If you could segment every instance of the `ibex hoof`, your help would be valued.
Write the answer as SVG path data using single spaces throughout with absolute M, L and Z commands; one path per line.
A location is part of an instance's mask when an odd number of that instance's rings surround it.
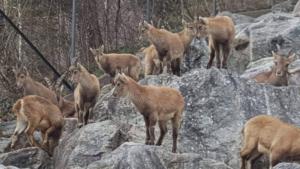
M 77 126 L 79 128 L 81 128 L 83 125 L 83 123 L 78 123 Z

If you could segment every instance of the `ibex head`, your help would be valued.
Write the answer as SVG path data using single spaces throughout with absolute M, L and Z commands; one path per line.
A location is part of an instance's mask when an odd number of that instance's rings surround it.
M 26 67 L 24 66 L 21 68 L 16 68 L 18 67 L 13 68 L 13 71 L 15 75 L 17 87 L 19 88 L 23 88 L 25 84 L 26 79 L 31 77 L 30 76 L 30 75 Z

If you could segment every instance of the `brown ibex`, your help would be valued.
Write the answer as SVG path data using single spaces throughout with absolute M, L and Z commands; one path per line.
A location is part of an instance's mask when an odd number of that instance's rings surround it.
M 184 46 L 178 34 L 170 32 L 164 29 L 158 29 L 145 21 L 139 24 L 140 39 L 144 37 L 146 37 L 155 47 L 158 53 L 159 58 L 162 63 L 165 60 L 171 63 L 166 66 L 171 65 L 171 69 L 174 75 L 180 76 L 180 66 L 181 62 L 184 52 Z
M 274 66 L 273 66 L 271 71 L 267 72 L 264 72 L 257 75 L 254 78 L 257 83 L 264 83 L 276 86 L 287 86 L 288 84 L 288 68 L 289 64 L 293 62 L 295 58 L 295 53 L 293 54 L 291 54 L 291 50 L 288 55 L 289 56 L 283 56 L 281 53 L 280 55 L 272 51 L 272 53 L 274 60 Z
M 181 123 L 183 110 L 185 102 L 183 97 L 179 91 L 175 89 L 167 87 L 161 87 L 140 85 L 132 79 L 124 74 L 118 74 L 115 79 L 115 85 L 113 93 L 113 96 L 117 97 L 121 97 L 127 95 L 141 114 L 143 115 L 145 123 L 146 129 L 146 139 L 145 143 L 150 145 L 154 145 L 155 137 L 154 132 L 156 123 L 159 122 L 160 132 L 160 136 L 155 145 L 161 145 L 163 141 L 164 137 L 167 132 L 167 121 L 171 119 L 173 130 L 173 145 L 172 152 L 176 152 L 177 147 L 177 143 L 178 131 Z
M 144 75 L 157 75 L 162 73 L 163 71 L 163 64 L 159 59 L 157 51 L 154 45 L 150 45 L 149 47 L 142 49 L 142 53 L 145 55 L 144 60 L 145 63 L 144 68 Z
M 280 162 L 296 161 L 300 159 L 300 128 L 290 124 L 285 123 L 278 119 L 271 116 L 265 115 L 259 115 L 248 120 L 243 129 L 244 144 L 241 150 L 240 155 L 242 162 L 241 169 L 252 169 L 252 162 L 259 158 L 261 156 L 266 154 L 269 158 L 269 167 L 270 169 Z
M 61 75 L 55 83 L 51 83 L 51 81 L 47 78 L 45 78 L 46 83 L 47 81 L 48 87 L 48 88 L 54 92 L 55 92 L 57 98 L 58 104 L 58 106 L 63 114 L 64 117 L 72 117 L 74 116 L 76 112 L 75 109 L 75 105 L 73 100 L 72 99 L 68 100 L 67 98 L 62 96 L 62 94 L 64 87 L 62 84 L 62 83 L 64 79 L 67 75 L 68 71 L 65 72 L 65 73 Z M 73 92 L 72 95 L 74 95 Z M 68 94 L 67 97 L 69 97 Z
M 14 75 L 15 73 L 17 87 L 23 89 L 23 96 L 32 95 L 36 95 L 49 99 L 53 104 L 58 105 L 58 103 L 56 95 L 53 91 L 43 85 L 43 84 L 32 79 L 29 73 L 25 67 L 15 69 L 13 69 Z
M 13 148 L 18 140 L 19 135 L 25 131 L 28 140 L 32 146 L 36 146 L 40 147 L 44 149 L 51 155 L 55 147 L 58 143 L 62 130 L 64 124 L 64 120 L 61 112 L 59 108 L 48 100 L 43 97 L 38 96 L 34 95 L 29 95 L 17 100 L 12 109 L 17 118 L 16 128 L 12 137 L 11 147 Z M 40 130 L 42 134 L 42 141 L 43 139 L 42 145 L 38 144 L 34 139 L 33 134 L 35 130 Z
M 192 21 L 191 23 L 187 22 L 184 20 L 182 21 L 183 27 L 184 27 L 182 31 L 178 32 L 178 34 L 184 46 L 184 48 L 185 54 L 189 48 L 190 45 L 192 41 L 196 35 L 196 32 L 194 30 L 194 24 Z
M 218 16 L 214 17 L 207 17 L 203 18 L 201 17 L 197 18 L 194 22 L 194 32 L 197 32 L 197 37 L 208 37 L 209 42 L 210 54 L 209 61 L 207 65 L 207 69 L 211 68 L 214 58 L 216 57 L 216 64 L 218 68 L 222 68 L 227 69 L 227 60 L 229 56 L 231 49 L 232 44 L 234 40 L 235 34 L 235 27 L 233 22 L 231 18 L 226 16 Z M 222 51 L 222 61 L 220 55 Z
M 120 54 L 114 53 L 108 54 L 104 54 L 104 47 L 103 45 L 98 49 L 94 49 L 90 48 L 90 50 L 93 54 L 98 65 L 98 67 L 107 73 L 111 75 L 111 77 L 115 77 L 116 72 L 120 69 L 127 69 L 126 74 L 131 77 L 138 82 L 141 69 L 141 63 L 138 57 L 135 56 L 131 54 Z
M 97 100 L 97 98 L 100 93 L 100 85 L 98 80 L 96 76 L 92 74 L 89 73 L 81 64 L 77 63 L 77 65 L 73 65 L 68 69 L 71 73 L 71 80 L 77 84 L 76 88 L 74 92 L 75 104 L 75 109 L 77 113 L 78 117 L 78 127 L 82 127 L 80 126 L 85 125 L 88 123 L 89 115 L 91 112 Z

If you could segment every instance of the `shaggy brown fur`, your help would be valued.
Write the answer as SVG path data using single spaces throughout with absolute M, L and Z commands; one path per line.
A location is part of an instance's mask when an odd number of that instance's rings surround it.
M 231 49 L 231 45 L 234 39 L 235 33 L 235 29 L 234 24 L 231 18 L 226 16 L 215 16 L 217 17 L 212 17 L 204 18 L 200 17 L 195 21 L 194 28 L 197 33 L 198 38 L 199 37 L 208 37 L 209 41 L 210 55 L 209 61 L 207 65 L 207 68 L 211 68 L 213 61 L 216 55 L 216 64 L 218 68 L 222 68 L 227 69 L 227 60 Z M 222 61 L 220 55 L 222 51 Z
M 157 75 L 162 73 L 163 71 L 163 65 L 161 61 L 159 59 L 158 53 L 154 45 L 150 45 L 150 46 L 144 49 L 143 49 L 142 53 L 145 55 L 144 60 L 145 63 L 144 72 L 145 75 Z
M 113 93 L 114 96 L 119 97 L 124 96 L 128 94 L 130 99 L 139 111 L 144 117 L 146 129 L 146 144 L 153 145 L 155 140 L 154 132 L 156 123 L 159 122 L 160 132 L 160 136 L 155 145 L 161 145 L 164 137 L 167 132 L 167 121 L 170 120 L 172 121 L 173 133 L 173 145 L 172 152 L 176 152 L 177 146 L 178 129 L 179 129 L 181 123 L 182 115 L 184 108 L 184 99 L 179 91 L 168 87 L 164 87 L 148 86 L 140 85 L 129 77 L 123 74 L 118 74 L 115 79 L 115 87 Z
M 177 33 L 173 33 L 163 29 L 158 29 L 144 21 L 144 22 L 139 24 L 140 37 L 146 37 L 155 47 L 158 53 L 160 61 L 164 61 L 166 57 L 166 61 L 171 63 L 171 69 L 173 73 L 174 74 L 180 76 L 180 66 L 181 62 L 184 52 L 184 46 L 178 34 Z
M 141 69 L 141 64 L 139 58 L 131 54 L 118 54 L 114 53 L 108 54 L 104 54 L 104 47 L 102 46 L 98 49 L 91 49 L 90 47 L 90 51 L 92 52 L 99 67 L 101 69 L 107 73 L 114 77 L 118 69 L 119 70 L 123 70 L 127 69 L 126 74 L 131 77 L 138 82 Z
M 247 165 L 251 169 L 251 165 L 253 161 L 257 159 L 264 154 L 269 156 L 269 164 L 270 169 L 280 162 L 295 161 L 300 160 L 300 129 L 296 126 L 285 123 L 274 117 L 265 115 L 259 115 L 249 120 L 245 125 L 243 131 L 244 140 L 244 144 L 241 150 L 240 154 L 242 161 L 241 169 L 246 169 Z
M 12 110 L 17 117 L 17 121 L 16 128 L 12 136 L 12 140 L 11 147 L 13 147 L 18 140 L 18 136 L 25 131 L 26 134 L 31 146 L 37 146 L 42 148 L 46 150 L 51 155 L 55 147 L 58 143 L 62 130 L 64 124 L 64 120 L 61 112 L 59 108 L 48 100 L 42 97 L 34 95 L 30 95 L 18 100 L 14 105 Z M 42 134 L 42 138 L 43 140 L 42 145 L 38 144 L 34 139 L 33 134 L 35 130 L 40 130 Z
M 264 83 L 276 86 L 287 86 L 288 84 L 288 68 L 289 64 L 293 62 L 295 57 L 295 54 L 289 54 L 289 56 L 287 57 L 279 55 L 273 52 L 272 53 L 272 54 L 274 58 L 274 64 L 275 64 L 272 68 L 272 70 L 268 72 L 264 72 L 255 76 L 254 78 L 257 83 Z
M 76 89 L 75 89 L 74 93 L 75 105 L 75 109 L 78 116 L 78 127 L 82 127 L 80 126 L 85 125 L 88 123 L 89 115 L 97 100 L 97 98 L 100 93 L 100 85 L 98 80 L 96 76 L 92 74 L 89 73 L 82 65 L 78 64 L 77 65 L 77 66 L 72 65 L 69 69 L 71 73 L 72 78 L 71 76 L 73 82 L 77 83 Z

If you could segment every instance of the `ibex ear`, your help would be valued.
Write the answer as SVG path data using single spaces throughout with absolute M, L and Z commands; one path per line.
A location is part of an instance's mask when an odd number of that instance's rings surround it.
M 13 67 L 12 70 L 15 75 L 17 74 L 17 70 L 16 67 Z
M 203 25 L 207 25 L 206 24 L 205 18 L 204 18 L 200 16 L 198 19 L 198 22 Z
M 182 23 L 185 27 L 187 24 L 187 22 L 183 19 L 182 18 Z
M 150 28 L 150 24 L 146 21 L 143 21 L 143 24 L 144 28 L 149 29 Z
M 24 66 L 23 68 L 27 76 L 29 76 L 30 75 L 26 67 Z
M 80 72 L 82 69 L 82 65 L 79 63 L 77 63 L 76 67 L 77 67 Z
M 100 50 L 99 48 L 100 53 L 103 53 L 104 51 L 104 45 L 101 45 Z
M 277 58 L 277 54 L 273 51 L 272 50 L 272 55 L 274 60 L 278 59 Z
M 288 63 L 293 63 L 291 62 L 295 61 L 296 57 L 295 58 L 296 54 L 294 53 L 288 57 Z
M 97 53 L 95 49 L 89 48 L 89 49 L 93 55 L 97 55 Z

